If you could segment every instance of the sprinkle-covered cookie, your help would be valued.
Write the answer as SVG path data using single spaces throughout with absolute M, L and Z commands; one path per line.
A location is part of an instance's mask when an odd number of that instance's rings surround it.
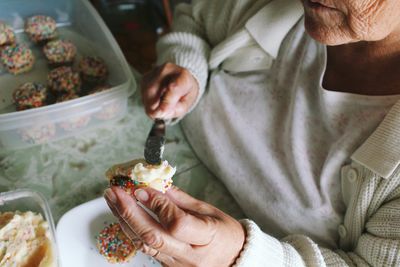
M 15 34 L 13 30 L 10 26 L 5 23 L 0 21 L 0 46 L 9 45 L 11 45 L 15 43 Z
M 83 57 L 79 63 L 79 70 L 82 75 L 82 79 L 87 82 L 94 83 L 100 83 L 104 82 L 108 75 L 108 70 L 106 65 L 104 61 L 99 57 L 95 57 L 85 56 L 87 57 Z
M 23 44 L 14 44 L 16 45 L 5 46 L 1 53 L 1 61 L 8 71 L 16 75 L 21 73 L 26 72 L 32 69 L 35 59 L 31 49 L 27 46 Z
M 28 18 L 25 25 L 25 31 L 33 42 L 38 43 L 45 42 L 55 38 L 57 36 L 56 27 L 56 21 L 52 18 L 48 16 L 41 15 L 37 15 Z
M 132 242 L 124 233 L 119 223 L 111 223 L 101 231 L 96 238 L 97 243 L 96 244 L 100 254 L 104 256 L 108 262 L 113 263 L 122 263 L 127 262 L 136 254 L 136 250 Z
M 19 87 L 13 92 L 13 98 L 16 105 L 17 110 L 22 110 L 39 107 L 46 105 L 47 92 L 47 88 L 43 85 L 39 83 L 28 82 L 23 84 Z
M 69 94 L 73 93 L 77 94 L 80 90 L 81 84 L 79 73 L 73 71 L 71 67 L 62 66 L 64 67 L 59 67 L 49 72 L 48 77 L 48 85 L 51 90 L 58 93 L 65 93 Z
M 76 55 L 77 51 L 76 47 L 72 42 L 65 40 L 56 40 L 48 42 L 43 48 L 43 51 L 45 55 L 48 60 L 50 65 L 71 65 Z

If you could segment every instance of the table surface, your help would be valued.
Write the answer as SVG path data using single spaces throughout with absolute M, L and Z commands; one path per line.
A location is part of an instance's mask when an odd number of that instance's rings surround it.
M 128 99 L 128 112 L 122 120 L 108 123 L 100 128 L 89 130 L 77 136 L 50 143 L 16 151 L 0 152 L 0 192 L 24 188 L 29 188 L 41 192 L 47 199 L 50 205 L 55 222 L 67 211 L 80 204 L 101 196 L 107 184 L 104 174 L 107 169 L 114 164 L 124 162 L 136 158 L 142 157 L 145 139 L 153 122 L 145 114 L 137 93 Z M 164 158 L 177 167 L 177 172 L 174 178 L 174 183 L 185 191 L 195 197 L 210 203 L 237 218 L 244 216 L 240 209 L 221 182 L 209 172 L 205 166 L 200 162 L 185 139 L 179 124 L 167 127 L 165 154 Z

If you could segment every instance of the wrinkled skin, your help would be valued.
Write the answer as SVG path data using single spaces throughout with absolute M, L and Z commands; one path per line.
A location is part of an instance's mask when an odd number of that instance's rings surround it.
M 118 219 L 124 232 L 133 242 L 136 248 L 162 262 L 164 266 L 178 267 L 182 266 L 197 266 L 212 267 L 231 266 L 234 262 L 242 248 L 245 236 L 244 230 L 239 222 L 208 204 L 195 199 L 175 187 L 169 190 L 164 194 L 150 188 L 139 189 L 135 191 L 135 196 L 145 207 L 154 212 L 159 219 L 159 223 L 142 209 L 130 195 L 118 187 L 106 190 L 105 197 L 108 205 Z
M 361 41 L 377 41 L 386 38 L 390 35 L 399 33 L 400 15 L 400 0 L 311 0 L 331 8 L 322 10 L 323 9 L 316 10 L 310 7 L 310 0 L 302 0 L 305 10 L 305 23 L 307 31 L 314 39 L 328 45 L 337 45 Z
M 400 0 L 302 0 L 305 12 L 305 27 L 310 36 L 322 43 L 327 45 L 328 57 L 326 72 L 323 81 L 324 89 L 367 95 L 392 95 L 400 93 L 400 79 L 398 79 L 398 70 L 400 66 Z

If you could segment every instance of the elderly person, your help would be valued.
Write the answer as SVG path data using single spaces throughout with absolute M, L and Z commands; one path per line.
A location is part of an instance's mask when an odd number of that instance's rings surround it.
M 400 103 L 396 103 L 400 95 L 400 79 L 397 73 L 400 66 L 400 0 L 394 0 L 254 0 L 197 0 L 177 8 L 173 31 L 158 42 L 159 67 L 144 77 L 142 95 L 147 114 L 153 118 L 181 119 L 182 128 L 194 150 L 207 167 L 224 182 L 249 219 L 237 221 L 214 207 L 192 198 L 178 189 L 172 189 L 164 195 L 148 188 L 135 191 L 136 199 L 157 214 L 160 221 L 154 220 L 126 194 L 117 188 L 107 190 L 105 196 L 125 231 L 142 251 L 153 256 L 167 266 L 400 266 Z

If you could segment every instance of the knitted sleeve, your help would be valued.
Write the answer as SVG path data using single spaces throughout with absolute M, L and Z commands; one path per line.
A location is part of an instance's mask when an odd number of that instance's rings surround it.
M 397 197 L 384 200 L 380 206 L 360 227 L 360 236 L 356 238 L 354 248 L 347 250 L 341 249 L 335 250 L 331 250 L 321 247 L 309 238 L 303 235 L 291 235 L 281 240 L 279 240 L 262 232 L 258 226 L 253 222 L 249 220 L 241 220 L 247 231 L 247 236 L 245 245 L 241 253 L 234 266 L 239 267 L 276 266 L 389 266 L 400 266 L 400 187 L 393 192 L 397 193 Z M 379 199 L 376 191 L 369 194 L 370 199 Z M 354 213 L 362 213 L 360 205 L 358 206 Z M 354 214 L 355 219 L 360 214 Z
M 205 90 L 209 73 L 208 62 L 210 54 L 212 48 L 223 40 L 231 33 L 236 31 L 243 26 L 250 15 L 257 11 L 257 8 L 269 0 L 256 1 L 248 0 L 243 0 L 239 1 L 231 0 L 218 1 L 212 0 L 194 0 L 189 4 L 181 4 L 176 7 L 174 17 L 174 21 L 172 31 L 161 38 L 157 43 L 157 64 L 160 65 L 167 62 L 173 63 L 181 67 L 188 69 L 197 81 L 200 89 L 196 104 Z
M 282 240 L 277 239 L 264 233 L 253 221 L 247 220 L 242 220 L 241 223 L 245 226 L 247 233 L 246 242 L 242 251 L 234 266 L 235 267 L 285 266 L 289 267 L 306 266 L 353 266 L 347 256 L 343 257 L 342 253 L 337 251 L 333 251 L 320 247 L 309 238 L 303 235 L 291 235 Z
M 158 65 L 168 62 L 171 62 L 179 66 L 187 69 L 194 77 L 198 83 L 199 87 L 199 93 L 194 106 L 196 105 L 204 92 L 206 86 L 208 75 L 208 59 L 211 47 L 206 32 L 206 20 L 211 18 L 205 15 L 210 6 L 204 4 L 211 1 L 195 1 L 191 4 L 182 4 L 177 6 L 175 11 L 172 32 L 166 35 L 159 40 L 156 47 L 158 56 L 157 61 Z
M 292 267 L 303 266 L 369 266 L 400 266 L 400 239 L 398 236 L 394 239 L 384 236 L 376 236 L 370 233 L 361 234 L 358 245 L 354 251 L 346 252 L 339 250 L 330 250 L 319 246 L 308 237 L 301 235 L 292 235 L 280 240 L 274 238 L 262 232 L 255 223 L 249 220 L 242 221 L 247 231 L 246 243 L 241 253 L 234 266 L 235 267 L 282 266 Z M 400 220 L 395 221 L 386 222 L 393 225 L 386 227 L 380 227 L 380 231 L 388 231 L 392 228 L 396 228 L 397 235 L 400 227 Z M 399 211 L 400 205 L 397 205 L 397 212 Z

